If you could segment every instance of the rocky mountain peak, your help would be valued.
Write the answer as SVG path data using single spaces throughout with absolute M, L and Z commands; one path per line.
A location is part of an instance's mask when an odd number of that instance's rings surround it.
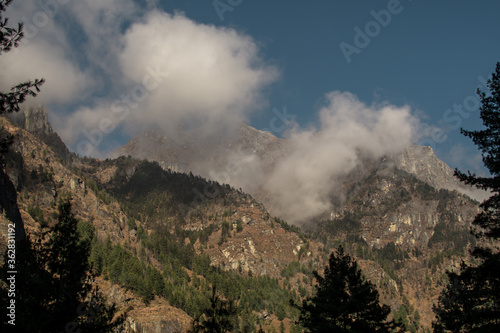
M 490 196 L 487 192 L 478 190 L 462 184 L 454 175 L 454 171 L 445 163 L 438 158 L 431 147 L 427 146 L 411 145 L 401 152 L 392 156 L 396 168 L 414 175 L 418 179 L 437 189 L 455 190 L 476 200 L 481 201 Z
M 218 161 L 220 166 L 227 162 L 227 153 L 240 151 L 246 154 L 254 155 L 264 161 L 264 169 L 270 169 L 274 163 L 282 157 L 286 150 L 286 140 L 280 139 L 268 132 L 262 131 L 241 123 L 238 131 L 235 136 L 216 138 L 215 145 L 210 147 L 210 153 L 206 148 L 198 146 L 194 140 L 186 133 L 182 131 L 174 134 L 165 132 L 159 129 L 149 130 L 133 138 L 125 145 L 114 151 L 109 157 L 114 158 L 131 155 L 136 158 L 145 159 L 158 162 L 165 169 L 183 172 L 192 172 L 206 176 L 198 165 L 208 158 L 211 162 Z
M 209 178 L 198 165 L 205 165 L 207 156 L 195 143 L 185 136 L 176 136 L 172 137 L 167 133 L 156 130 L 151 130 L 133 138 L 125 145 L 114 152 L 111 157 L 115 158 L 119 156 L 131 156 L 157 162 L 165 169 L 187 172 L 191 171 Z M 385 164 L 413 175 L 418 179 L 437 189 L 455 190 L 476 200 L 481 201 L 488 197 L 488 193 L 472 188 L 461 183 L 454 175 L 454 171 L 436 156 L 432 148 L 427 146 L 411 145 L 402 151 L 386 157 Z M 265 172 L 270 172 L 278 162 L 289 154 L 289 146 L 287 140 L 278 138 L 272 134 L 241 123 L 239 129 L 237 138 L 222 138 L 218 141 L 219 147 L 214 147 L 208 157 L 212 160 L 222 161 L 219 166 L 223 165 L 227 158 L 228 151 L 237 151 L 257 157 L 262 163 L 262 167 Z M 261 199 L 260 193 L 251 193 Z
M 33 134 L 40 139 L 46 144 L 51 147 L 58 156 L 67 162 L 71 161 L 72 157 L 68 149 L 62 140 L 56 132 L 54 132 L 48 118 L 48 111 L 44 106 L 40 105 L 36 107 L 28 107 L 19 112 L 11 114 L 8 117 L 11 122 L 16 126 Z
M 36 107 L 28 107 L 20 112 L 12 114 L 10 117 L 14 124 L 18 125 L 17 126 L 37 135 L 44 135 L 48 136 L 54 133 L 51 125 L 48 119 L 48 111 L 44 106 L 40 105 Z
M 399 169 L 414 175 L 420 180 L 425 182 L 437 189 L 448 188 L 459 185 L 458 184 L 453 176 L 453 170 L 442 161 L 438 159 L 434 153 L 432 148 L 428 146 L 411 145 L 402 152 L 394 156 L 395 166 Z

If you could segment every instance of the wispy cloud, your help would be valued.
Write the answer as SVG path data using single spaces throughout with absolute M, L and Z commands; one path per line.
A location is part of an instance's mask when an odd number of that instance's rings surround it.
M 375 159 L 402 151 L 418 138 L 425 130 L 425 126 L 414 116 L 410 107 L 390 105 L 386 103 L 366 105 L 351 93 L 335 91 L 327 94 L 319 113 L 318 126 L 301 127 L 297 124 L 288 124 L 291 128 L 283 134 L 285 139 L 280 146 L 280 151 L 270 151 L 268 155 L 263 156 L 256 152 L 230 149 L 224 152 L 226 157 L 225 165 L 218 165 L 202 157 L 203 161 L 196 163 L 196 171 L 205 176 L 240 187 L 266 201 L 271 212 L 291 222 L 300 224 L 313 218 L 330 213 L 333 208 L 333 203 L 343 199 L 343 186 L 345 177 L 368 159 Z M 271 162 L 266 159 L 276 160 Z
M 484 166 L 481 153 L 477 150 L 473 148 L 464 146 L 463 144 L 455 144 L 450 148 L 448 152 L 443 154 L 446 160 L 449 161 L 451 167 L 455 167 L 460 166 L 460 168 L 464 168 L 463 172 L 470 171 L 480 176 L 488 176 L 488 172 Z
M 418 134 L 421 125 L 418 119 L 413 116 L 409 107 L 405 106 L 401 107 L 386 104 L 369 106 L 359 101 L 357 97 L 349 93 L 335 91 L 326 95 L 326 104 L 319 112 L 320 124 L 318 128 L 301 129 L 297 127 L 288 133 L 288 137 L 291 153 L 278 163 L 268 179 L 263 182 L 263 188 L 274 199 L 276 212 L 292 221 L 299 222 L 315 216 L 327 213 L 332 209 L 332 196 L 341 196 L 342 178 L 359 165 L 363 158 L 378 158 L 386 154 L 398 152 L 413 142 Z

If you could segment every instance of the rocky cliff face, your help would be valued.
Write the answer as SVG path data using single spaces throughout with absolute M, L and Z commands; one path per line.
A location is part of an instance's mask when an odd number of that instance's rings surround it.
M 28 107 L 17 113 L 13 113 L 9 115 L 9 119 L 14 125 L 27 131 L 33 134 L 40 139 L 46 144 L 53 149 L 56 154 L 66 162 L 70 162 L 72 157 L 71 154 L 57 133 L 53 131 L 52 127 L 50 123 L 47 109 L 41 105 L 37 107 Z
M 125 216 L 116 205 L 105 205 L 93 191 L 89 191 L 84 180 L 69 170 L 67 166 L 52 149 L 33 134 L 23 129 L 11 125 L 5 118 L 6 129 L 14 136 L 14 141 L 7 156 L 11 162 L 7 162 L 5 171 L 10 177 L 11 182 L 17 185 L 17 201 L 28 232 L 36 232 L 42 226 L 33 219 L 27 212 L 29 207 L 38 204 L 45 215 L 49 216 L 57 212 L 56 207 L 58 199 L 71 194 L 74 209 L 78 217 L 87 220 L 93 220 L 101 236 L 110 235 L 114 241 L 120 241 L 124 239 L 123 227 Z M 47 225 L 55 224 L 55 219 L 48 217 L 45 221 Z M 13 156 L 18 156 L 17 162 L 13 163 Z
M 165 169 L 180 172 L 191 172 L 208 177 L 206 164 L 209 163 L 215 167 L 226 168 L 230 162 L 227 155 L 239 151 L 244 154 L 253 155 L 263 161 L 263 168 L 269 170 L 286 152 L 286 142 L 276 137 L 270 133 L 258 130 L 252 127 L 241 124 L 236 134 L 230 137 L 218 137 L 213 140 L 215 144 L 211 148 L 208 156 L 204 148 L 200 147 L 183 131 L 179 131 L 176 137 L 172 137 L 160 129 L 149 130 L 140 135 L 133 138 L 128 143 L 111 154 L 112 158 L 129 155 L 136 158 L 157 162 Z
M 48 112 L 43 106 L 33 107 L 24 108 L 21 112 L 13 113 L 9 115 L 10 120 L 17 126 L 26 130 L 36 135 L 41 136 L 47 136 L 53 133 L 53 129 L 48 120 Z
M 467 196 L 456 191 L 451 191 L 442 188 L 438 189 L 410 174 L 394 167 L 389 172 L 385 161 L 367 175 L 345 184 L 346 199 L 329 215 L 329 221 L 340 221 L 348 215 L 355 219 L 359 220 L 363 239 L 372 247 L 380 248 L 391 242 L 406 248 L 416 248 L 424 249 L 428 247 L 438 225 L 449 224 L 450 228 L 463 230 L 467 233 L 471 222 L 478 211 L 476 202 Z
M 61 198 L 71 196 L 73 212 L 77 218 L 92 222 L 96 229 L 98 239 L 103 241 L 108 238 L 114 243 L 134 243 L 134 237 L 126 223 L 127 217 L 116 202 L 106 204 L 92 189 L 88 188 L 85 180 L 71 171 L 55 152 L 35 135 L 21 128 L 12 125 L 8 119 L 1 118 L 6 130 L 14 136 L 14 141 L 7 156 L 8 160 L 5 169 L 0 170 L 0 205 L 3 211 L 0 221 L 0 241 L 1 251 L 5 250 L 7 235 L 7 224 L 16 220 L 16 236 L 24 235 L 24 230 L 32 238 L 56 223 L 57 201 Z M 112 300 L 117 300 L 121 312 L 131 305 L 135 310 L 129 314 L 128 325 L 128 332 L 158 332 L 158 327 L 165 327 L 161 332 L 185 332 L 190 324 L 190 318 L 182 311 L 159 301 L 151 305 L 151 311 L 142 301 L 130 302 L 135 296 L 122 296 L 127 294 L 117 286 L 113 289 L 108 282 L 98 278 L 98 283 Z M 36 205 L 40 208 L 43 219 L 36 219 L 27 212 Z M 14 179 L 9 178 L 6 174 L 15 175 Z M 72 169 L 77 169 L 79 164 L 75 163 Z M 18 183 L 17 189 L 12 183 Z M 17 162 L 13 163 L 14 155 Z M 159 316 L 158 311 L 164 314 Z
M 478 211 L 478 203 L 469 197 L 454 190 L 438 189 L 419 179 L 413 174 L 400 169 L 398 164 L 387 157 L 377 163 L 364 166 L 364 172 L 354 172 L 346 178 L 343 191 L 346 195 L 341 202 L 336 203 L 336 207 L 329 215 L 319 219 L 309 227 L 318 238 L 342 240 L 362 259 L 369 259 L 362 262 L 365 272 L 381 286 L 385 286 L 385 296 L 392 294 L 404 295 L 418 312 L 425 326 L 429 327 L 433 318 L 432 303 L 439 292 L 444 280 L 444 272 L 457 267 L 461 257 L 465 256 L 475 240 L 469 233 L 471 222 Z M 437 181 L 433 170 L 426 170 L 424 166 L 434 162 L 431 156 L 431 162 L 425 161 L 416 170 L 427 176 L 430 181 Z M 383 267 L 382 272 L 375 269 L 374 261 Z M 421 147 L 412 147 L 410 154 L 417 150 L 426 150 Z M 390 304 L 396 298 L 391 298 L 385 301 Z
M 396 168 L 413 175 L 422 181 L 437 189 L 456 190 L 461 193 L 467 195 L 475 200 L 482 201 L 490 196 L 489 193 L 465 185 L 458 180 L 454 175 L 454 171 L 446 164 L 437 158 L 431 147 L 413 145 L 408 147 L 402 152 L 391 157 Z

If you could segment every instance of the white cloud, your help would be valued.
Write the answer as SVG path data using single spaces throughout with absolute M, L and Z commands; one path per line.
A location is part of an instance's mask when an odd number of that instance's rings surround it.
M 156 11 L 152 11 L 141 21 L 131 25 L 125 32 L 117 37 L 120 47 L 113 46 L 110 50 L 114 55 L 116 65 L 112 66 L 112 76 L 121 80 L 113 80 L 112 95 L 97 102 L 91 107 L 86 106 L 69 115 L 65 121 L 65 128 L 62 134 L 67 141 L 74 142 L 83 129 L 90 131 L 95 130 L 99 117 L 113 119 L 117 122 L 123 121 L 128 134 L 133 135 L 152 126 L 160 126 L 172 136 L 182 127 L 184 131 L 190 131 L 193 140 L 205 145 L 227 133 L 263 103 L 261 96 L 263 88 L 277 78 L 277 71 L 272 67 L 265 64 L 259 57 L 259 50 L 256 44 L 249 36 L 241 34 L 234 30 L 196 23 L 181 14 L 172 15 Z
M 419 121 L 411 115 L 409 107 L 398 107 L 390 105 L 377 105 L 367 106 L 350 93 L 332 92 L 326 96 L 327 104 L 320 111 L 320 128 L 302 129 L 296 128 L 289 133 L 289 144 L 290 154 L 278 163 L 270 176 L 262 181 L 262 187 L 274 201 L 274 212 L 293 222 L 299 222 L 329 212 L 332 208 L 332 195 L 341 195 L 342 177 L 359 165 L 361 159 L 367 157 L 376 158 L 398 151 L 412 143 L 418 133 Z
M 134 123 L 149 123 L 160 124 L 163 128 L 172 130 L 180 124 L 186 127 L 198 128 L 202 124 L 214 130 L 213 126 L 232 124 L 244 118 L 262 103 L 261 94 L 263 87 L 276 79 L 277 74 L 275 69 L 264 64 L 259 58 L 257 45 L 250 37 L 239 33 L 232 29 L 218 28 L 214 26 L 199 24 L 180 14 L 171 15 L 155 11 L 148 15 L 144 22 L 135 24 L 128 30 L 124 37 L 124 47 L 119 58 L 124 75 L 133 82 L 142 83 L 149 74 L 151 69 L 158 69 L 159 72 L 168 73 L 168 77 L 158 87 L 151 90 L 142 110 L 134 113 Z
M 21 46 L 16 52 L 10 52 L 1 56 L 0 67 L 2 74 L 0 81 L 0 89 L 7 90 L 14 85 L 30 80 L 44 78 L 47 82 L 42 86 L 42 90 L 38 97 L 33 102 L 37 104 L 60 103 L 64 103 L 73 102 L 79 98 L 90 85 L 93 81 L 90 77 L 80 70 L 65 57 L 63 50 L 55 46 L 44 43 L 34 42 Z
M 66 103 L 74 101 L 86 91 L 93 81 L 88 74 L 80 69 L 78 65 L 73 62 L 68 47 L 67 37 L 62 29 L 56 25 L 53 19 L 62 9 L 59 4 L 58 7 L 50 6 L 41 7 L 35 1 L 15 1 L 8 9 L 6 14 L 11 26 L 16 26 L 18 22 L 23 22 L 25 35 L 21 42 L 20 46 L 5 54 L 0 56 L 0 70 L 3 74 L 0 78 L 0 89 L 4 91 L 21 82 L 42 78 L 47 79 L 41 92 L 34 102 L 35 104 Z
M 52 16 L 34 1 L 16 1 L 11 13 L 12 23 L 25 16 L 31 22 L 37 13 L 45 13 L 50 20 L 36 26 L 27 42 L 17 52 L 0 56 L 0 89 L 24 80 L 43 77 L 48 80 L 36 102 L 67 104 L 72 109 L 55 119 L 55 128 L 76 152 L 99 156 L 105 140 L 110 131 L 126 129 L 131 135 L 154 125 L 162 127 L 173 138 L 181 125 L 205 158 L 211 153 L 214 142 L 238 129 L 240 122 L 265 104 L 262 91 L 280 76 L 276 69 L 261 58 L 258 44 L 249 36 L 232 29 L 197 23 L 182 14 L 170 14 L 151 9 L 156 2 L 149 1 L 148 11 L 137 7 L 132 0 L 78 0 L 52 9 Z M 288 133 L 288 154 L 269 172 L 258 157 L 240 152 L 225 152 L 232 169 L 233 185 L 263 190 L 274 199 L 273 211 L 292 221 L 300 221 L 330 211 L 332 190 L 341 185 L 339 179 L 357 166 L 363 156 L 377 157 L 394 152 L 408 145 L 415 139 L 419 122 L 411 115 L 410 108 L 383 104 L 367 106 L 350 93 L 332 92 L 326 96 L 325 106 L 319 112 L 319 127 L 303 129 L 296 127 Z M 76 36 L 82 39 L 84 48 L 75 50 L 71 41 Z M 215 164 L 195 161 L 206 168 L 205 175 L 209 175 Z M 77 36 L 66 24 L 77 25 Z M 58 21 L 64 11 L 66 21 L 74 18 L 74 22 Z

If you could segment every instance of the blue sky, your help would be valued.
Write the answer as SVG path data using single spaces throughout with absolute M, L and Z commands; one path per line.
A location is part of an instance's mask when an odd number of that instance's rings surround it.
M 304 7 L 304 2 L 297 2 L 293 5 L 268 6 L 264 9 L 255 2 L 246 1 L 224 16 L 224 23 L 240 27 L 270 43 L 265 52 L 284 66 L 285 71 L 283 83 L 271 98 L 273 106 L 287 105 L 289 112 L 296 113 L 303 123 L 314 119 L 314 107 L 324 92 L 337 89 L 354 93 L 363 101 L 369 104 L 375 99 L 384 99 L 396 104 L 408 104 L 424 113 L 428 122 L 446 131 L 447 139 L 442 142 L 444 135 L 437 135 L 438 140 L 424 140 L 428 144 L 433 144 L 438 155 L 454 167 L 457 162 L 448 152 L 457 144 L 474 153 L 476 148 L 458 132 L 457 126 L 459 113 L 449 113 L 448 122 L 443 119 L 445 112 L 456 104 L 463 104 L 465 98 L 475 93 L 475 89 L 479 85 L 478 76 L 488 78 L 500 56 L 500 22 L 497 18 L 500 8 L 500 3 L 493 1 L 400 1 L 400 14 L 392 15 L 390 23 L 379 32 L 359 54 L 352 54 L 351 61 L 348 65 L 339 45 L 344 42 L 354 45 L 354 27 L 365 28 L 367 23 L 374 20 L 371 11 L 377 12 L 387 8 L 388 1 L 315 1 Z M 467 128 L 477 128 L 481 124 L 477 112 L 471 112 L 469 118 L 460 117 L 460 126 Z
M 476 153 L 475 147 L 461 135 L 458 126 L 476 130 L 481 124 L 478 112 L 466 112 L 461 114 L 456 111 L 445 113 L 448 109 L 455 110 L 454 105 L 462 105 L 467 97 L 474 96 L 477 86 L 481 84 L 477 77 L 488 78 L 500 56 L 500 22 L 498 18 L 500 3 L 496 1 L 442 1 L 402 0 L 385 28 L 379 25 L 380 30 L 358 54 L 353 53 L 349 64 L 339 45 L 344 42 L 354 46 L 355 27 L 365 30 L 367 24 L 375 19 L 371 13 L 387 9 L 390 1 L 280 1 L 267 2 L 259 1 L 243 1 L 232 10 L 224 13 L 222 22 L 208 0 L 203 6 L 199 2 L 165 1 L 161 6 L 167 10 L 178 8 L 185 11 L 188 16 L 203 22 L 234 27 L 247 32 L 265 45 L 263 52 L 283 70 L 283 77 L 272 89 L 270 99 L 271 106 L 280 109 L 286 106 L 289 113 L 295 114 L 301 123 L 315 121 L 316 109 L 325 92 L 336 90 L 352 92 L 367 104 L 379 99 L 398 105 L 407 104 L 423 113 L 427 122 L 446 132 L 437 134 L 437 140 L 422 139 L 423 144 L 432 144 L 438 155 L 452 166 L 461 166 L 451 152 Z M 254 118 L 254 125 L 265 127 L 269 117 Z M 453 146 L 461 145 L 465 151 Z M 471 114 L 467 119 L 462 114 Z M 467 167 L 467 162 L 461 164 Z
M 413 114 L 428 126 L 428 131 L 418 142 L 433 146 L 438 156 L 451 166 L 479 171 L 480 160 L 477 151 L 470 141 L 461 135 L 459 128 L 476 129 L 481 125 L 474 92 L 490 75 L 500 57 L 500 1 L 426 1 L 422 0 L 380 1 L 263 1 L 257 0 L 177 1 L 87 0 L 83 1 L 53 0 L 48 1 L 16 0 L 10 13 L 13 19 L 26 20 L 38 28 L 29 43 L 21 46 L 18 57 L 41 55 L 34 63 L 48 72 L 39 71 L 35 73 L 58 82 L 62 86 L 48 86 L 46 95 L 39 98 L 51 109 L 51 119 L 66 140 L 85 129 L 74 124 L 89 124 L 87 130 L 92 134 L 92 122 L 97 123 L 96 114 L 105 112 L 122 93 L 134 88 L 129 81 L 144 77 L 132 70 L 122 70 L 126 59 L 115 60 L 125 53 L 143 59 L 134 52 L 130 27 L 136 24 L 154 21 L 148 13 L 181 13 L 191 24 L 204 31 L 211 27 L 218 30 L 216 43 L 250 53 L 236 82 L 242 78 L 248 94 L 232 96 L 223 102 L 206 99 L 216 107 L 239 103 L 259 106 L 250 112 L 245 109 L 239 113 L 257 128 L 268 129 L 276 124 L 276 116 L 286 110 L 303 129 L 313 125 L 320 129 L 318 111 L 325 106 L 325 95 L 333 91 L 350 92 L 367 105 L 386 103 L 399 107 L 410 106 Z M 109 151 L 126 142 L 134 132 L 129 129 L 131 125 L 119 124 L 99 141 L 99 151 Z M 3 60 L 3 70 L 9 78 L 17 79 L 13 58 Z M 239 41 L 225 35 L 223 31 L 235 31 Z M 44 12 L 49 16 L 46 23 L 41 15 L 37 24 L 35 15 Z M 128 49 L 119 43 L 124 35 L 128 35 Z M 228 115 L 216 113 L 215 121 Z M 44 59 L 58 65 L 44 65 Z M 201 96 L 212 92 L 201 90 Z M 199 115 L 194 112 L 189 117 L 194 118 Z

